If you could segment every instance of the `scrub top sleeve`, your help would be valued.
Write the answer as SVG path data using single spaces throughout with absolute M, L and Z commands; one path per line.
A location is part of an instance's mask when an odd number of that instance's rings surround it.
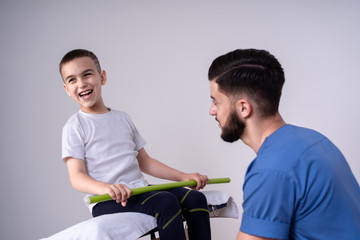
M 291 178 L 285 173 L 272 170 L 266 170 L 268 171 L 256 172 L 251 173 L 246 176 L 243 188 L 244 193 L 243 212 L 242 221 L 240 229 L 242 232 L 261 237 L 279 239 L 288 239 L 290 230 L 290 226 L 295 204 L 295 185 Z

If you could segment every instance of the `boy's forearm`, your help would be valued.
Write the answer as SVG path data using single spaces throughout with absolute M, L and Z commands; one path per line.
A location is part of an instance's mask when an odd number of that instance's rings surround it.
M 149 158 L 147 164 L 141 170 L 146 173 L 152 176 L 159 178 L 175 181 L 181 181 L 184 179 L 185 173 L 178 170 L 170 167 L 153 158 Z
M 205 186 L 208 182 L 208 177 L 199 173 L 185 173 L 178 170 L 170 167 L 162 163 L 155 159 L 151 158 L 150 157 L 147 161 L 146 167 L 145 168 L 143 163 L 139 165 L 143 167 L 142 171 L 155 177 L 161 178 L 174 181 L 186 181 L 195 180 L 197 183 L 196 187 L 194 187 L 194 189 L 199 190 L 205 187 Z
M 159 161 L 149 156 L 144 148 L 142 148 L 139 152 L 138 156 L 137 157 L 141 171 L 152 176 L 159 178 L 175 181 L 182 181 L 185 177 L 186 174 L 180 171 L 170 167 Z
M 97 181 L 88 175 L 85 163 L 85 161 L 80 159 L 69 157 L 66 161 L 67 164 L 70 181 L 73 187 L 74 188 L 79 191 L 84 193 L 91 194 L 104 194 L 106 187 L 110 184 L 103 182 Z
M 95 194 L 99 195 L 105 193 L 105 189 L 109 184 L 107 183 L 98 181 L 92 178 L 86 174 L 84 173 L 78 173 L 74 176 L 70 176 L 70 180 L 73 187 L 75 189 L 81 192 L 89 194 Z

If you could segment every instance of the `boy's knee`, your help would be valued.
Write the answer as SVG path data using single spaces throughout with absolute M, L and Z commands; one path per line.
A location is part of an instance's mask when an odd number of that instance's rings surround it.
M 207 200 L 205 196 L 205 195 L 198 191 L 192 190 L 191 190 L 183 200 L 181 204 L 182 207 L 187 210 L 195 209 L 199 208 L 202 209 L 206 209 L 208 208 L 207 204 Z
M 206 207 L 207 205 L 207 200 L 204 194 L 198 191 L 192 191 L 192 193 L 190 197 L 192 202 L 197 204 L 197 205 Z
M 180 205 L 177 198 L 172 194 L 164 191 L 164 192 L 159 193 L 154 200 L 159 209 L 162 209 L 166 211 L 175 210 L 175 211 L 181 209 Z

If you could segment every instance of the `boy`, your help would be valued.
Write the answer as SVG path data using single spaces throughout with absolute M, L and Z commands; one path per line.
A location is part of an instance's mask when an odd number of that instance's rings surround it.
M 210 225 L 206 199 L 202 193 L 184 188 L 177 188 L 167 191 L 150 192 L 130 197 L 132 188 L 143 187 L 149 185 L 141 172 L 160 178 L 176 181 L 184 181 L 193 180 L 197 181 L 196 190 L 200 190 L 206 185 L 208 180 L 207 176 L 196 173 L 187 174 L 170 167 L 149 156 L 144 148 L 145 142 L 138 132 L 131 119 L 126 113 L 106 107 L 102 99 L 101 88 L 106 82 L 106 72 L 101 69 L 98 59 L 90 50 L 76 49 L 67 53 L 60 62 L 59 69 L 63 80 L 65 92 L 80 105 L 80 111 L 71 116 L 63 128 L 62 147 L 62 158 L 67 165 L 71 184 L 76 190 L 86 193 L 86 197 L 93 195 L 109 194 L 113 200 L 90 205 L 89 207 L 94 217 L 106 214 L 121 212 L 139 212 L 154 216 L 157 220 L 160 238 L 164 240 L 168 239 L 175 240 L 185 239 L 182 216 L 187 220 L 190 239 L 210 239 Z

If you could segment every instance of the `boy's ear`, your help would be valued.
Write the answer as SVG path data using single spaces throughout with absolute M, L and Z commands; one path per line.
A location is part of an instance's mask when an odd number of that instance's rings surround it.
M 236 109 L 238 113 L 241 118 L 245 119 L 251 116 L 253 109 L 252 105 L 251 104 L 247 98 L 240 98 L 235 104 Z
M 63 84 L 64 89 L 69 96 L 71 96 L 67 88 L 67 85 L 65 84 Z
M 107 80 L 106 71 L 104 70 L 102 70 L 100 74 L 101 80 L 101 85 L 105 85 L 105 84 Z

